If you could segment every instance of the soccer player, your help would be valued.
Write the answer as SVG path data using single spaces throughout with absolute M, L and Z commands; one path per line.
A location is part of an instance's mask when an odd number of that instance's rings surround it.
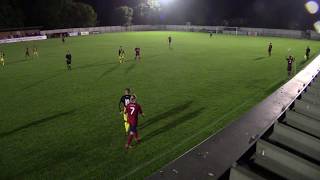
M 62 40 L 63 45 L 64 44 L 66 40 L 65 39 L 65 35 L 63 35 L 61 36 Z
M 38 57 L 39 55 L 38 54 L 38 50 L 35 46 L 33 49 L 33 56 L 34 56 Z
M 289 78 L 292 74 L 292 67 L 295 61 L 295 58 L 291 55 L 289 55 L 288 58 L 286 58 L 288 64 L 287 69 Z
M 71 70 L 72 56 L 70 52 L 71 51 L 67 51 L 67 53 L 65 57 L 66 59 L 67 69 L 70 70 Z
M 169 35 L 168 40 L 169 48 L 171 48 L 172 41 L 172 37 L 170 36 Z
M 127 115 L 125 112 L 125 110 L 127 106 L 130 102 L 131 95 L 129 94 L 131 94 L 131 90 L 128 88 L 127 87 L 124 91 L 124 95 L 121 98 L 119 102 L 119 108 L 120 114 L 123 114 L 124 124 L 125 129 L 125 133 L 128 134 L 129 130 L 128 116 Z
M 268 51 L 269 57 L 272 55 L 272 51 L 273 47 L 272 43 L 270 42 L 268 47 Z
M 141 48 L 137 47 L 134 49 L 135 53 L 135 60 L 138 60 L 139 59 L 140 61 L 141 57 Z
M 133 137 L 139 145 L 140 141 L 140 140 L 137 129 L 138 123 L 138 119 L 139 115 L 145 116 L 144 115 L 144 114 L 141 107 L 136 101 L 136 96 L 132 95 L 130 99 L 130 103 L 128 104 L 126 108 L 126 112 L 128 116 L 128 121 L 130 125 L 130 127 L 128 139 L 127 143 L 125 144 L 125 148 L 127 149 L 132 148 L 131 144 Z
M 309 61 L 310 55 L 311 50 L 309 46 L 307 46 L 306 51 L 305 57 L 307 61 L 308 59 Z
M 4 52 L 0 52 L 0 61 L 3 67 L 5 66 L 5 56 Z
M 25 54 L 25 58 L 31 57 L 30 56 L 30 54 L 29 49 L 30 48 L 26 47 Z
M 210 38 L 212 38 L 213 34 L 211 30 L 210 33 Z
M 121 45 L 118 51 L 119 59 L 120 64 L 124 63 L 125 59 L 125 52 L 122 47 Z

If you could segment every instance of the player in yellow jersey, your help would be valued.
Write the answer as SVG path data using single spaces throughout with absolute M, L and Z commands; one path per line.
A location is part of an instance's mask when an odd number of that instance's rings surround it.
M 120 114 L 124 114 L 123 115 L 124 124 L 125 130 L 126 135 L 129 131 L 130 126 L 128 122 L 127 115 L 125 111 L 126 107 L 130 102 L 131 94 L 131 90 L 128 88 L 127 87 L 124 91 L 124 95 L 121 98 L 119 104 L 119 108 Z
M 125 52 L 122 47 L 121 45 L 118 52 L 119 58 L 119 60 L 120 64 L 124 63 L 125 59 Z
M 0 52 L 0 62 L 4 68 L 5 65 L 5 56 L 4 52 Z
M 34 57 L 38 57 L 39 56 L 38 52 L 38 48 L 34 47 L 33 50 L 33 55 Z

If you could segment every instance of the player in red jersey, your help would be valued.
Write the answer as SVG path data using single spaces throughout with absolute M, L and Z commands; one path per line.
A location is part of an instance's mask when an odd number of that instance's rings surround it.
M 135 53 L 135 60 L 138 60 L 139 59 L 140 61 L 141 57 L 141 48 L 137 47 L 134 49 Z
M 130 127 L 128 139 L 127 143 L 125 146 L 126 149 L 128 149 L 132 147 L 131 144 L 133 138 L 135 138 L 136 142 L 139 143 L 140 143 L 140 138 L 139 138 L 137 129 L 138 123 L 138 119 L 139 115 L 145 116 L 144 115 L 144 114 L 141 107 L 136 101 L 136 96 L 134 95 L 132 95 L 130 99 L 130 103 L 126 106 L 126 112 L 128 117 L 128 121 L 130 125 Z

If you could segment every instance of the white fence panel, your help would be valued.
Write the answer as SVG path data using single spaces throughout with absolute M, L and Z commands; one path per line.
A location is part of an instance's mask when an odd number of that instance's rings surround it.
M 137 31 L 152 31 L 157 30 L 180 31 L 193 31 L 197 32 L 202 31 L 206 32 L 207 31 L 211 31 L 219 33 L 229 34 L 236 35 L 234 34 L 243 35 L 247 35 L 270 36 L 280 37 L 295 38 L 308 38 L 316 40 L 320 40 L 320 35 L 314 31 L 310 31 L 309 36 L 305 31 L 291 30 L 275 29 L 253 28 L 240 27 L 234 31 L 227 29 L 230 27 L 220 26 L 197 26 L 193 25 L 189 26 L 185 25 L 135 25 L 127 27 L 121 26 L 116 26 L 96 27 L 84 28 L 62 29 L 43 31 L 41 31 L 41 35 L 47 35 L 63 33 L 78 32 L 78 33 L 83 32 L 89 32 L 91 33 L 96 32 L 103 33 L 114 32 Z

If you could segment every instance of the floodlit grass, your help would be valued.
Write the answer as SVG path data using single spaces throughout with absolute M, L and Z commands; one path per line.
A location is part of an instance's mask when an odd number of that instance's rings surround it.
M 217 132 L 260 101 L 286 81 L 286 57 L 289 47 L 297 59 L 298 70 L 307 64 L 303 59 L 306 46 L 310 45 L 314 55 L 320 46 L 317 41 L 296 40 L 280 38 L 242 37 L 217 35 L 210 39 L 208 34 L 177 32 L 131 32 L 129 33 L 112 33 L 94 36 L 70 38 L 62 45 L 60 38 L 31 43 L 20 43 L 0 46 L 5 51 L 7 58 L 5 67 L 0 69 L 0 179 L 113 179 L 126 178 L 139 179 L 149 175 L 210 135 Z M 123 129 L 123 122 L 118 110 L 118 101 L 126 87 L 133 88 L 146 114 L 145 118 L 140 119 L 140 131 L 143 143 L 128 152 L 124 150 L 125 139 Z M 39 48 L 40 58 L 24 60 L 24 49 L 27 45 L 32 48 L 34 44 Z M 124 46 L 129 62 L 119 65 L 117 57 L 117 51 L 120 45 Z M 69 48 L 73 55 L 73 68 L 71 72 L 66 71 L 64 55 Z M 142 63 L 133 62 L 133 48 L 138 45 L 142 48 Z M 271 58 L 267 57 L 267 45 L 272 40 L 275 52 Z M 173 36 L 173 50 L 167 48 L 167 35 Z

